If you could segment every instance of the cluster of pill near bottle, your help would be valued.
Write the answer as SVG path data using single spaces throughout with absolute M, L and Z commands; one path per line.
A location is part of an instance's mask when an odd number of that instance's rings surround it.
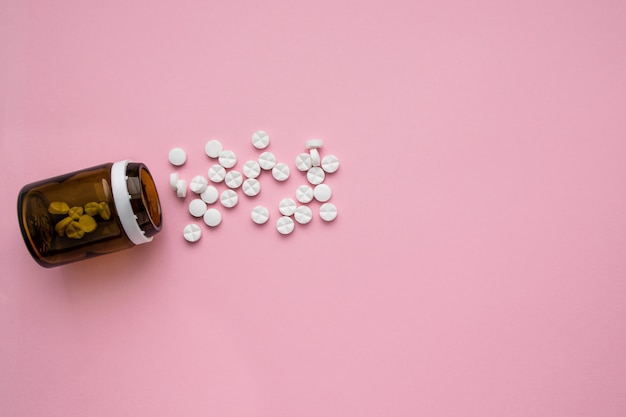
M 209 166 L 208 177 L 212 183 L 225 183 L 228 188 L 221 192 L 202 175 L 196 176 L 188 183 L 175 172 L 170 175 L 170 186 L 179 198 L 186 198 L 188 189 L 197 196 L 189 204 L 189 211 L 192 216 L 198 218 L 202 217 L 208 227 L 217 227 L 223 219 L 219 209 L 207 207 L 219 201 L 224 208 L 231 208 L 237 205 L 239 198 L 236 190 L 240 188 L 247 197 L 254 197 L 260 193 L 261 185 L 258 179 L 262 170 L 271 171 L 273 178 L 277 181 L 286 181 L 290 176 L 290 169 L 288 165 L 278 161 L 273 153 L 266 151 L 260 153 L 257 160 L 249 160 L 243 164 L 242 172 L 232 169 L 237 164 L 237 156 L 233 151 L 224 149 L 220 141 L 213 139 L 206 143 L 205 152 L 210 159 L 218 160 L 216 164 Z M 319 217 L 326 222 L 333 221 L 337 216 L 337 207 L 329 201 L 332 195 L 332 189 L 324 182 L 326 174 L 335 173 L 339 167 L 339 159 L 334 155 L 330 154 L 320 158 L 319 149 L 323 147 L 323 140 L 313 139 L 306 142 L 308 152 L 299 154 L 295 160 L 295 165 L 298 170 L 306 173 L 307 180 L 312 185 L 302 185 L 296 190 L 295 197 L 302 205 L 298 205 L 296 201 L 288 197 L 281 200 L 278 208 L 281 215 L 276 222 L 276 230 L 283 235 L 289 234 L 295 229 L 295 223 L 306 224 L 312 220 L 313 214 L 311 208 L 305 205 L 315 199 L 322 203 L 319 209 Z M 268 222 L 270 215 L 266 206 L 258 205 L 251 210 L 251 220 L 258 225 Z M 203 233 L 197 224 L 191 223 L 183 228 L 183 237 L 190 242 L 197 242 Z M 251 139 L 254 148 L 261 150 L 269 146 L 269 135 L 263 131 L 255 131 Z M 172 148 L 168 156 L 169 162 L 175 166 L 182 166 L 188 157 L 182 148 Z
M 63 202 L 55 201 L 48 206 L 48 212 L 53 215 L 66 216 L 55 222 L 55 232 L 61 237 L 66 237 L 72 239 L 81 239 L 85 234 L 94 232 L 98 226 L 95 216 L 99 216 L 103 220 L 109 220 L 111 216 L 111 211 L 107 202 L 90 202 L 82 206 L 76 206 L 70 207 L 67 203 Z

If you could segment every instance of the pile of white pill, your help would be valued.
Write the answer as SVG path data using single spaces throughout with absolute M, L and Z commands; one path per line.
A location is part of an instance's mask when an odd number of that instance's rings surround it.
M 194 195 L 188 205 L 189 214 L 194 218 L 202 218 L 207 227 L 214 228 L 222 223 L 222 212 L 214 206 L 218 201 L 225 210 L 235 207 L 239 201 L 238 189 L 247 197 L 256 197 L 261 191 L 260 175 L 262 171 L 271 171 L 272 177 L 281 183 L 291 177 L 291 169 L 287 163 L 278 161 L 274 153 L 264 150 L 270 145 L 270 136 L 265 132 L 260 130 L 253 133 L 251 140 L 253 147 L 262 151 L 256 160 L 245 161 L 241 170 L 235 169 L 238 161 L 236 152 L 224 148 L 221 142 L 216 139 L 209 140 L 205 146 L 205 153 L 213 162 L 209 167 L 206 175 L 196 175 L 188 182 L 176 172 L 170 174 L 170 186 L 179 198 L 185 199 L 189 191 Z M 337 216 L 337 208 L 330 200 L 333 194 L 330 186 L 324 182 L 326 175 L 336 172 L 339 167 L 339 160 L 335 155 L 329 154 L 321 158 L 320 151 L 323 147 L 323 140 L 313 139 L 306 142 L 306 152 L 300 153 L 295 160 L 296 169 L 306 174 L 306 178 L 310 185 L 301 185 L 295 191 L 295 200 L 289 197 L 283 198 L 278 204 L 279 217 L 276 222 L 276 228 L 279 233 L 285 235 L 292 233 L 296 223 L 304 225 L 313 219 L 313 211 L 307 204 L 314 200 L 322 203 L 319 209 L 319 217 L 326 222 L 333 221 Z M 250 217 L 253 222 L 260 225 L 267 223 L 270 218 L 270 212 L 266 206 L 258 205 L 252 209 Z M 184 226 L 183 235 L 188 242 L 196 242 L 202 237 L 202 230 L 195 222 Z M 169 162 L 176 167 L 184 165 L 187 159 L 187 153 L 181 148 L 177 147 L 170 150 L 168 156 Z M 224 188 L 220 193 L 218 186 Z

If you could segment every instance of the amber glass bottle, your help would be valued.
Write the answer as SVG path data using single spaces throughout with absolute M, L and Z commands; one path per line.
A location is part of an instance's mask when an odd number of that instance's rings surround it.
M 18 196 L 18 217 L 23 238 L 30 253 L 39 264 L 45 267 L 52 267 L 128 248 L 151 241 L 154 235 L 160 231 L 162 226 L 162 212 L 154 180 L 144 164 L 126 161 L 104 164 L 29 184 L 23 187 Z

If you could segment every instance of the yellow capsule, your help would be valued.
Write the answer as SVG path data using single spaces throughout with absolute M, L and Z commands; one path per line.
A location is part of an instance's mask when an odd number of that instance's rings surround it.
M 68 204 L 64 202 L 60 202 L 56 201 L 57 202 L 51 202 L 48 208 L 48 212 L 52 214 L 67 214 L 70 208 Z
M 89 202 L 91 203 L 87 203 L 84 207 L 84 213 L 90 216 L 94 216 L 98 214 L 99 210 L 99 203 L 95 202 Z
M 68 216 L 75 220 L 77 220 L 82 216 L 84 212 L 83 207 L 77 206 L 73 207 L 71 207 L 68 212 Z
M 82 229 L 85 233 L 90 233 L 97 229 L 97 224 L 95 220 L 91 216 L 86 214 L 81 216 L 78 221 Z
M 55 230 L 57 234 L 62 238 L 65 234 L 65 230 L 68 225 L 74 221 L 71 217 L 67 217 L 59 221 L 55 226 Z
M 70 238 L 75 239 L 79 239 L 83 237 L 85 233 L 81 226 L 78 222 L 74 221 L 73 221 L 66 227 L 65 232 L 67 237 Z
M 99 210 L 98 212 L 103 220 L 109 220 L 111 216 L 111 211 L 109 206 L 107 202 L 101 202 L 99 205 Z

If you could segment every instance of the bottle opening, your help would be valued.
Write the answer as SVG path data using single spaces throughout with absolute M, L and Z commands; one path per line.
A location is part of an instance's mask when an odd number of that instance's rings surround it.
M 139 172 L 139 180 L 141 184 L 141 196 L 143 204 L 146 208 L 153 227 L 157 230 L 155 232 L 159 231 L 161 227 L 162 215 L 160 203 L 155 183 L 149 171 L 145 166 L 141 166 Z

